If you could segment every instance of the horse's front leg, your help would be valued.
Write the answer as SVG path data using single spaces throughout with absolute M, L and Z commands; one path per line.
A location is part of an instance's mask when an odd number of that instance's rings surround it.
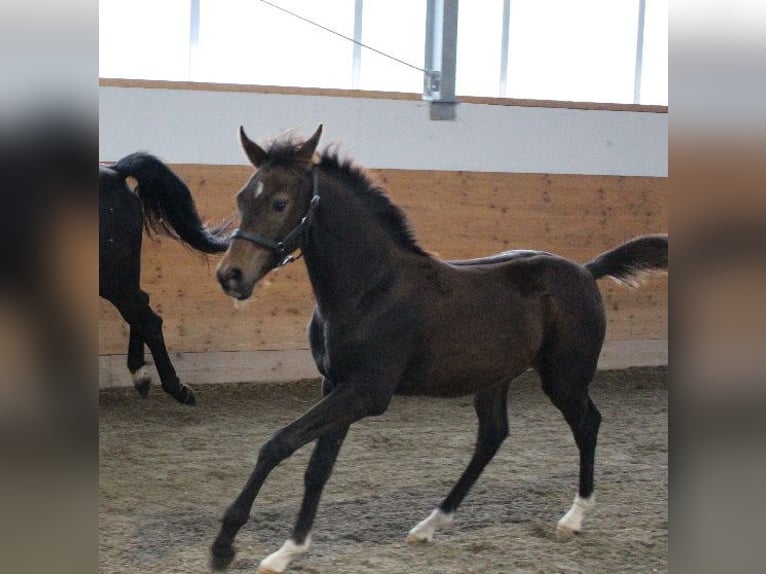
M 331 473 L 349 427 L 347 427 L 338 433 L 319 437 L 313 452 L 304 477 L 305 490 L 301 509 L 290 537 L 279 549 L 262 560 L 255 574 L 281 574 L 293 560 L 309 550 L 311 540 L 310 535 L 323 489 Z
M 297 420 L 276 432 L 261 448 L 255 468 L 242 491 L 225 513 L 220 531 L 212 547 L 212 566 L 218 570 L 226 568 L 234 558 L 233 541 L 238 531 L 247 521 L 256 496 L 268 475 L 278 464 L 306 444 L 320 437 L 307 476 L 307 490 L 295 532 L 297 547 L 288 541 L 282 549 L 265 560 L 261 572 L 279 572 L 285 569 L 292 558 L 308 549 L 306 543 L 323 485 L 329 476 L 332 466 L 349 426 L 354 422 L 366 416 L 380 414 L 385 411 L 393 393 L 393 384 L 390 391 L 381 392 L 381 387 L 377 385 L 373 391 L 368 384 L 357 385 L 349 381 L 334 390 Z

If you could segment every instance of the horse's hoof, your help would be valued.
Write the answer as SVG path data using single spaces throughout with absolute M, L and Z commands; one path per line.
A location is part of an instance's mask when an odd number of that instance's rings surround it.
M 227 569 L 233 560 L 236 554 L 236 552 L 232 546 L 218 547 L 214 546 L 211 551 L 211 566 L 214 571 L 223 571 Z
M 134 382 L 134 388 L 142 398 L 147 398 L 148 396 L 151 385 L 151 380 L 148 378 L 142 379 Z
M 430 538 L 411 533 L 406 536 L 405 543 L 412 545 L 430 542 L 431 540 Z
M 572 506 L 569 510 L 557 523 L 557 532 L 561 534 L 568 535 L 581 532 L 582 524 L 587 511 L 593 508 L 595 502 L 593 494 L 586 498 L 582 497 L 578 494 L 575 498 Z
M 432 541 L 434 533 L 450 525 L 454 519 L 454 513 L 446 513 L 439 508 L 435 508 L 427 518 L 419 523 L 410 530 L 405 540 L 409 544 L 417 544 Z
M 190 406 L 196 406 L 196 399 L 191 387 L 182 383 L 178 392 L 174 395 L 177 400 L 182 404 Z
M 580 530 L 573 529 L 567 525 L 557 524 L 555 531 L 556 535 L 561 537 L 568 538 L 580 533 Z
M 134 372 L 132 374 L 133 381 L 135 389 L 142 398 L 147 398 L 151 384 L 151 378 L 147 370 L 146 366 L 142 366 Z
M 267 567 L 259 566 L 256 571 L 256 574 L 283 574 L 272 569 Z

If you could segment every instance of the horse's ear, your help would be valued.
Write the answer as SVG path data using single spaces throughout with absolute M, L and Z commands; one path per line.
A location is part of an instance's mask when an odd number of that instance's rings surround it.
M 267 153 L 259 146 L 254 142 L 248 138 L 242 126 L 240 126 L 239 132 L 241 145 L 245 153 L 250 161 L 255 167 L 259 167 L 267 158 Z
M 306 142 L 302 144 L 297 156 L 308 163 L 313 161 L 315 152 L 322 132 L 323 127 L 321 123 L 315 132 Z

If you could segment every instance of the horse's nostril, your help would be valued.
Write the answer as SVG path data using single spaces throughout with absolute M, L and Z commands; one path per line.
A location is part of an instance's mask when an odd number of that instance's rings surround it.
M 234 267 L 223 270 L 220 270 L 217 275 L 219 281 L 224 288 L 233 283 L 237 283 L 241 281 L 243 276 L 242 271 L 238 268 Z

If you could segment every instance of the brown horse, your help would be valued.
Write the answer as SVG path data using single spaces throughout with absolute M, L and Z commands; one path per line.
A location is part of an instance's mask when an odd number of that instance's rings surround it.
M 474 457 L 451 491 L 429 516 L 409 531 L 407 542 L 426 541 L 452 520 L 455 511 L 508 434 L 507 393 L 511 381 L 531 366 L 539 373 L 544 391 L 569 424 L 580 452 L 579 490 L 571 508 L 558 523 L 560 530 L 579 531 L 585 511 L 593 504 L 594 453 L 601 416 L 588 395 L 605 334 L 605 312 L 596 279 L 608 276 L 627 283 L 646 272 L 667 269 L 667 236 L 643 236 L 607 252 L 583 266 L 543 251 L 512 251 L 476 260 L 445 262 L 430 255 L 418 245 L 401 210 L 355 166 L 331 153 L 315 154 L 322 127 L 305 143 L 287 139 L 261 148 L 240 131 L 243 150 L 257 170 L 236 196 L 242 221 L 216 271 L 224 292 L 238 299 L 248 299 L 256 283 L 271 270 L 292 260 L 291 254 L 300 248 L 317 302 L 308 329 L 311 350 L 322 379 L 323 399 L 300 418 L 276 432 L 261 448 L 256 465 L 242 492 L 225 512 L 222 527 L 212 547 L 213 567 L 225 568 L 234 557 L 233 539 L 247 520 L 257 493 L 272 469 L 306 443 L 317 441 L 305 475 L 305 495 L 294 529 L 282 548 L 262 560 L 258 573 L 283 572 L 294 558 L 308 550 L 312 525 L 322 491 L 350 425 L 364 417 L 384 414 L 394 393 L 448 397 L 473 393 L 479 428 Z

